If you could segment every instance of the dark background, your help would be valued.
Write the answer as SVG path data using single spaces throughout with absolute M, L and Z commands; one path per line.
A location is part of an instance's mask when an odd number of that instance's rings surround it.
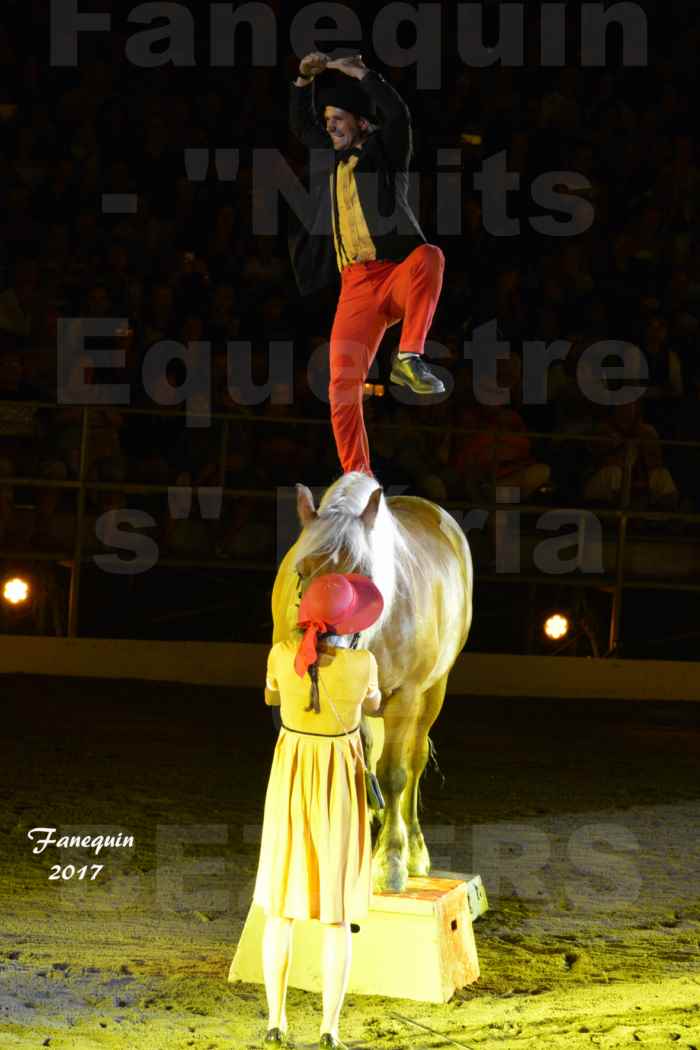
M 6 205 L 0 227 L 0 475 L 76 478 L 77 422 L 67 409 L 35 413 L 29 431 L 7 404 L 33 396 L 55 405 L 57 324 L 60 317 L 128 317 L 130 334 L 94 342 L 127 350 L 127 370 L 96 369 L 95 381 L 130 380 L 133 406 L 153 407 L 140 379 L 142 358 L 158 340 L 209 341 L 213 347 L 213 406 L 232 419 L 223 481 L 249 494 L 226 499 L 219 521 L 202 523 L 195 508 L 187 521 L 173 524 L 164 496 L 95 496 L 88 507 L 93 514 L 125 505 L 153 513 L 162 555 L 222 559 L 222 571 L 169 572 L 164 565 L 132 583 L 92 570 L 85 587 L 84 633 L 268 638 L 267 599 L 276 552 L 274 512 L 252 494 L 297 482 L 325 487 L 339 472 L 324 405 L 310 390 L 306 364 L 330 331 L 336 289 L 306 301 L 298 297 L 282 231 L 277 238 L 254 235 L 253 148 L 276 148 L 300 174 L 306 157 L 287 131 L 287 96 L 298 60 L 289 54 L 289 20 L 278 8 L 277 67 L 252 68 L 249 30 L 237 33 L 235 68 L 210 69 L 208 8 L 192 9 L 197 35 L 195 68 L 138 69 L 124 57 L 126 42 L 142 28 L 128 21 L 128 7 L 114 12 L 111 33 L 80 33 L 77 69 L 51 68 L 49 56 L 50 7 L 37 2 L 6 4 L 0 24 L 0 102 L 17 105 L 1 122 L 0 183 Z M 568 5 L 567 69 L 539 68 L 539 5 L 528 5 L 526 68 L 466 69 L 455 50 L 453 13 L 443 13 L 442 89 L 418 90 L 415 68 L 385 68 L 371 54 L 371 20 L 364 19 L 364 58 L 399 90 L 412 110 L 423 227 L 448 257 L 445 284 L 431 337 L 449 351 L 440 361 L 453 375 L 454 393 L 443 405 L 405 406 L 388 393 L 365 402 L 378 480 L 443 502 L 485 499 L 484 477 L 474 476 L 475 440 L 446 428 L 494 424 L 549 434 L 598 433 L 615 423 L 612 410 L 591 411 L 572 387 L 572 369 L 582 348 L 601 338 L 631 340 L 647 355 L 651 375 L 641 414 L 658 439 L 700 439 L 697 360 L 700 265 L 697 235 L 700 195 L 694 98 L 700 18 L 690 3 L 648 4 L 649 62 L 646 68 L 622 68 L 619 33 L 610 33 L 606 68 L 580 68 L 579 5 Z M 205 430 L 185 429 L 183 417 L 147 417 L 105 412 L 96 429 L 89 478 L 107 483 L 217 484 L 220 422 Z M 523 405 L 517 366 L 500 378 L 511 390 L 511 407 L 484 414 L 461 350 L 477 324 L 495 318 L 517 361 L 524 340 L 571 339 L 573 352 L 556 372 L 545 406 Z M 527 221 L 540 212 L 528 189 L 538 174 L 553 170 L 580 171 L 590 180 L 597 221 L 576 238 L 542 237 Z M 6 550 L 70 550 L 74 535 L 74 496 L 39 497 L 30 522 L 0 498 L 0 542 Z M 648 642 L 694 630 L 696 599 L 636 591 L 623 620 L 623 648 L 630 654 L 651 653 Z M 529 589 L 482 586 L 472 644 L 482 648 L 527 649 L 519 624 L 540 608 Z M 534 438 L 522 456 L 549 468 L 549 482 L 531 496 L 542 504 L 586 502 L 585 483 L 602 462 L 594 444 L 564 453 L 547 438 Z M 518 238 L 494 237 L 485 229 L 472 174 L 503 149 L 522 186 L 508 197 L 509 214 L 522 220 Z M 248 357 L 234 359 L 227 389 L 226 342 L 235 339 L 251 342 L 253 381 L 264 384 L 271 366 L 269 344 L 274 339 L 294 342 L 294 381 L 252 407 L 239 404 Z M 459 237 L 436 234 L 437 149 L 462 150 L 463 224 Z M 698 511 L 697 450 L 658 447 L 676 489 L 670 510 Z M 237 181 L 219 180 L 213 158 L 206 179 L 192 182 L 186 172 L 185 149 L 241 149 Z M 656 523 L 636 527 L 659 543 L 653 561 L 672 561 L 678 542 L 694 545 L 697 525 Z M 102 193 L 138 193 L 137 215 L 102 214 Z M 653 492 L 642 469 L 633 489 L 636 506 L 654 509 Z M 604 639 L 609 598 L 604 591 L 590 599 Z M 377 378 L 387 381 L 395 328 L 380 351 Z M 498 5 L 486 4 L 485 42 L 496 43 Z M 692 636 L 653 655 L 692 656 Z M 176 362 L 162 381 L 172 391 L 185 375 Z M 174 608 L 193 615 L 158 625 L 157 616 Z M 201 617 L 202 608 L 229 599 L 229 611 Z M 285 416 L 314 420 L 316 425 L 284 424 Z M 261 576 L 233 565 L 267 565 Z M 482 146 L 465 144 L 463 134 L 482 136 Z M 323 384 L 323 352 L 314 359 Z M 487 554 L 476 571 L 488 576 Z M 411 46 L 408 27 L 399 42 Z

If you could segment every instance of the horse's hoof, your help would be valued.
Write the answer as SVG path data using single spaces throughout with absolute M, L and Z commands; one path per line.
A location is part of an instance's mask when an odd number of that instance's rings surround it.
M 373 891 L 379 893 L 386 892 L 400 893 L 405 889 L 408 877 L 408 871 L 405 865 L 397 864 L 388 864 L 378 871 L 373 880 Z
M 409 877 L 425 877 L 429 875 L 431 868 L 431 864 L 429 858 L 420 858 L 416 861 L 409 861 L 408 870 Z
M 429 874 L 431 867 L 430 855 L 424 845 L 423 848 L 415 851 L 413 854 L 409 852 L 407 867 L 409 876 L 414 877 L 423 877 Z
M 431 866 L 430 857 L 420 825 L 417 821 L 412 821 L 407 828 L 407 853 L 406 857 L 409 876 L 416 877 L 423 877 L 429 874 Z

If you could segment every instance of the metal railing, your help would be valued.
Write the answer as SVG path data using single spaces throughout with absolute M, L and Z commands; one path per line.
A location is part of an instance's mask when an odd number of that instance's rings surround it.
M 590 574 L 584 579 L 572 572 L 559 574 L 552 581 L 543 573 L 536 574 L 498 575 L 480 574 L 482 582 L 545 584 L 610 588 L 612 596 L 608 654 L 615 652 L 619 642 L 624 588 L 642 587 L 654 590 L 700 590 L 700 578 L 680 582 L 649 579 L 642 582 L 626 578 L 625 555 L 628 544 L 628 523 L 631 518 L 654 521 L 671 519 L 700 526 L 700 514 L 669 510 L 653 511 L 631 507 L 635 446 L 649 441 L 648 436 L 625 439 L 625 456 L 620 501 L 616 507 L 594 507 L 599 520 L 617 522 L 615 568 L 613 579 L 604 579 Z M 30 561 L 62 561 L 71 568 L 68 601 L 68 637 L 78 637 L 82 568 L 95 557 L 86 551 L 87 498 L 89 491 L 148 495 L 169 494 L 175 485 L 95 481 L 88 478 L 90 414 L 102 406 L 80 405 L 82 416 L 78 478 L 71 480 L 9 476 L 0 478 L 0 487 L 71 490 L 77 493 L 76 525 L 72 550 L 66 562 L 66 552 L 47 553 L 35 550 L 9 551 L 0 546 L 0 558 Z M 219 448 L 218 479 L 223 498 L 244 498 L 270 502 L 278 498 L 275 490 L 231 488 L 225 485 L 230 425 L 330 427 L 329 420 L 287 416 L 278 418 L 245 413 L 211 412 L 206 417 L 222 424 Z M 480 509 L 492 513 L 516 506 L 498 501 L 495 496 L 498 443 L 510 433 L 497 426 L 487 431 L 494 435 L 491 483 L 492 498 L 485 500 L 445 500 L 441 503 L 448 511 Z M 276 572 L 275 563 L 166 557 L 158 560 L 159 566 L 207 567 Z M 608 438 L 594 434 L 570 434 L 558 432 L 518 431 L 518 436 L 558 443 L 610 444 Z M 584 503 L 568 504 L 517 503 L 518 512 L 523 515 L 553 511 L 590 513 L 592 507 Z M 485 432 L 484 428 L 417 424 L 409 429 L 414 433 L 465 436 Z M 193 413 L 178 409 L 136 409 L 119 407 L 119 414 L 193 418 Z M 700 464 L 700 442 L 659 440 L 660 447 L 680 447 L 696 449 Z M 368 431 L 406 431 L 405 424 L 376 423 L 368 425 Z M 14 408 L 21 406 L 57 411 L 56 403 L 32 402 L 11 402 Z M 194 491 L 203 486 L 192 485 Z

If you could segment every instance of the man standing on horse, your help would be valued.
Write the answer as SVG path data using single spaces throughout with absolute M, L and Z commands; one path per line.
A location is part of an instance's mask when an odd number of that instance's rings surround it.
M 309 148 L 327 151 L 332 148 L 323 182 L 311 191 L 311 214 L 289 242 L 297 283 L 302 294 L 309 294 L 331 283 L 337 270 L 341 273 L 341 290 L 330 339 L 330 394 L 331 418 L 338 455 L 344 472 L 359 471 L 372 475 L 362 407 L 364 384 L 386 328 L 403 321 L 399 351 L 392 365 L 391 381 L 421 394 L 444 393 L 444 384 L 425 364 L 422 354 L 441 290 L 445 256 L 438 247 L 428 244 L 408 201 L 408 167 L 412 152 L 411 114 L 400 96 L 381 75 L 366 68 L 360 55 L 335 59 L 315 51 L 301 61 L 299 75 L 291 87 L 290 123 L 293 133 Z M 318 96 L 314 79 L 329 70 L 337 71 L 326 78 Z M 380 127 L 374 123 L 378 109 L 383 119 Z

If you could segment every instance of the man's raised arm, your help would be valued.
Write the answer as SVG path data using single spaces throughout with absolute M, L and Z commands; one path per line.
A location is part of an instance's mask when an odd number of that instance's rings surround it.
M 410 110 L 398 92 L 378 72 L 370 71 L 360 82 L 363 88 L 374 102 L 384 119 L 381 129 L 382 138 L 388 155 L 397 170 L 407 170 L 412 154 L 412 131 Z
M 313 80 L 317 74 L 324 71 L 329 60 L 327 56 L 321 53 L 311 53 L 302 59 L 298 78 L 291 84 L 290 105 L 290 127 L 293 134 L 305 145 L 311 148 L 329 148 L 332 144 L 329 135 L 319 126 L 314 100 Z
M 398 92 L 378 73 L 366 67 L 360 54 L 329 61 L 326 68 L 337 70 L 358 80 L 362 88 L 372 100 L 382 115 L 381 135 L 389 158 L 395 170 L 407 170 L 412 153 L 412 134 L 410 110 Z

